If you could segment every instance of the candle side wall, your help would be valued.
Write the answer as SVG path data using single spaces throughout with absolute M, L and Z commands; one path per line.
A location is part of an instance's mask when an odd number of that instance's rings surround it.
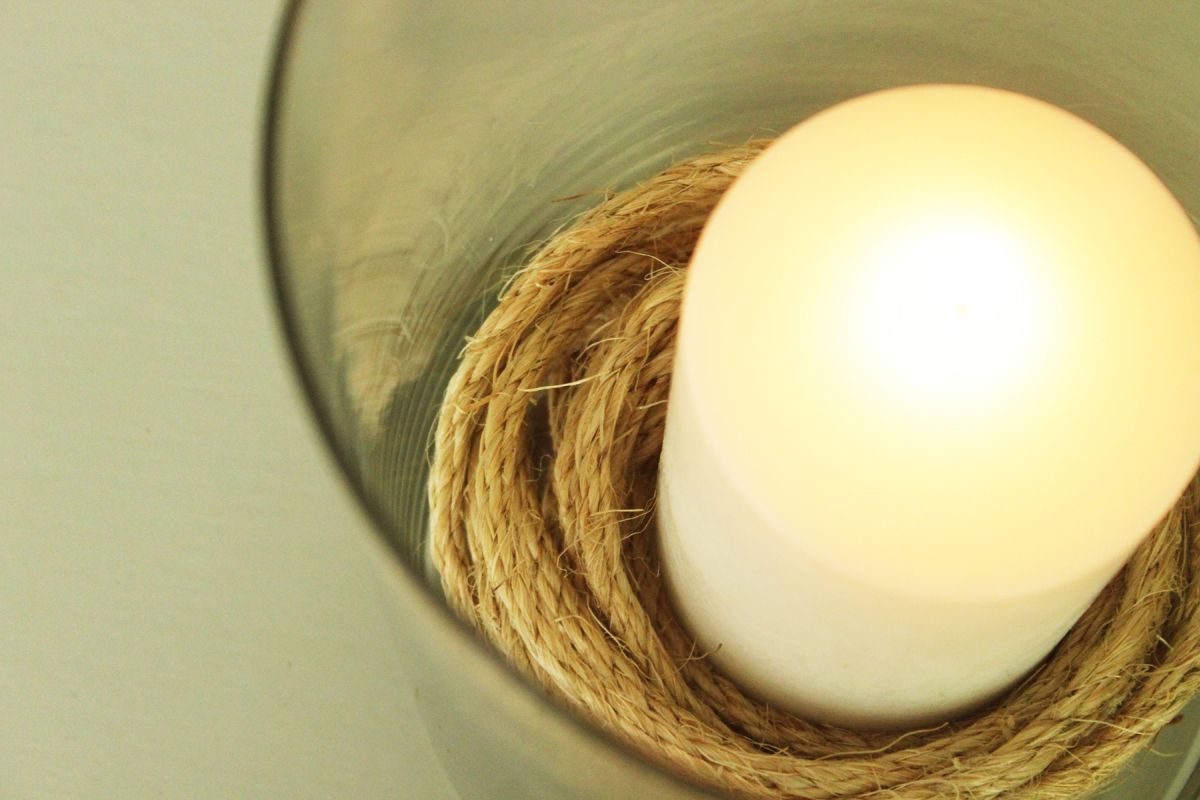
M 1049 653 L 1120 567 L 1123 559 L 1050 590 L 998 600 L 959 601 L 899 593 L 853 577 L 851 564 L 843 572 L 808 555 L 803 547 L 779 547 L 780 540 L 797 541 L 805 532 L 771 530 L 772 525 L 724 474 L 695 418 L 695 394 L 685 372 L 676 366 L 660 473 L 658 514 L 664 570 L 676 611 L 714 663 L 754 695 L 811 718 L 864 729 L 886 729 L 939 723 L 981 706 L 1021 679 Z

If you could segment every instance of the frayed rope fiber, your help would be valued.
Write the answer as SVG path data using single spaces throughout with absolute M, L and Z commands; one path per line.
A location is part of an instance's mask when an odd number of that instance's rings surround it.
M 808 722 L 754 700 L 714 669 L 679 624 L 665 594 L 655 550 L 654 494 L 684 271 L 703 223 L 721 195 L 766 143 L 755 143 L 680 163 L 630 191 L 611 197 L 552 238 L 508 284 L 497 306 L 465 348 L 439 417 L 429 489 L 433 555 L 450 604 L 521 671 L 561 702 L 672 771 L 739 797 L 820 800 L 1066 799 L 1083 797 L 1109 780 L 1171 720 L 1200 686 L 1200 554 L 1195 482 L 1044 664 L 1005 699 L 968 719 L 907 733 L 861 733 Z

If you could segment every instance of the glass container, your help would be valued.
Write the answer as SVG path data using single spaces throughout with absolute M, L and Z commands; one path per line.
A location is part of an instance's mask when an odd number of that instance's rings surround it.
M 264 188 L 269 247 L 278 302 L 297 367 L 319 424 L 386 547 L 377 548 L 396 608 L 397 634 L 426 725 L 463 800 L 589 800 L 717 797 L 668 774 L 556 706 L 519 678 L 447 610 L 427 564 L 425 482 L 433 416 L 464 339 L 488 311 L 506 274 L 546 235 L 613 189 L 623 188 L 683 157 L 757 136 L 776 135 L 814 112 L 852 96 L 889 86 L 929 82 L 979 83 L 1038 96 L 1096 123 L 1140 155 L 1200 220 L 1200 5 L 1173 0 L 1064 2 L 928 0 L 795 0 L 730 3 L 656 1 L 311 0 L 291 4 L 280 35 L 265 132 Z M 1192 778 L 1200 709 L 1189 709 L 1107 798 L 1194 798 L 1200 789 Z

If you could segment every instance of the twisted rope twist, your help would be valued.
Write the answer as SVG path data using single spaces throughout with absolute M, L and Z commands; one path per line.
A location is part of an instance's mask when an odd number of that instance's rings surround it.
M 1030 678 L 989 709 L 939 728 L 898 733 L 861 733 L 808 722 L 750 698 L 702 657 L 671 611 L 657 567 L 653 505 L 683 274 L 702 225 L 719 198 L 766 142 L 683 161 L 631 191 L 611 197 L 551 239 L 514 278 L 463 353 L 439 418 L 429 490 L 433 554 L 449 603 L 522 672 L 572 709 L 675 772 L 741 797 L 819 800 L 1078 799 L 1111 779 L 1200 690 L 1200 554 L 1195 482 L 1049 658 Z

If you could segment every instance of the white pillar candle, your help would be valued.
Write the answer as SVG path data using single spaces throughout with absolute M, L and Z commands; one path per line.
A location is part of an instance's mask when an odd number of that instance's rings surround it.
M 939 723 L 998 695 L 1044 658 L 1183 490 L 1200 461 L 1200 241 L 1189 217 L 1149 168 L 1109 136 L 1068 112 L 1018 94 L 974 86 L 919 86 L 872 93 L 824 111 L 789 131 L 754 162 L 720 202 L 701 236 L 687 278 L 660 478 L 660 523 L 665 574 L 681 618 L 716 663 L 754 695 L 813 718 L 870 729 Z

